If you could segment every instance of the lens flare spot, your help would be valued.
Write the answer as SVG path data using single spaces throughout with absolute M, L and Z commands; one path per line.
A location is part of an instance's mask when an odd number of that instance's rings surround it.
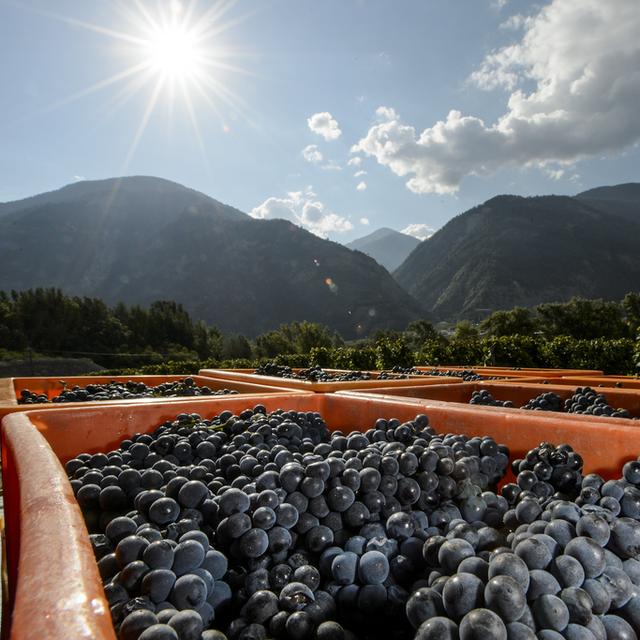
M 338 292 L 338 287 L 333 280 L 329 277 L 325 278 L 325 283 L 328 287 L 330 291 L 334 294 Z
M 376 315 L 376 311 L 375 308 L 371 308 L 368 310 L 368 314 L 370 317 L 374 317 Z

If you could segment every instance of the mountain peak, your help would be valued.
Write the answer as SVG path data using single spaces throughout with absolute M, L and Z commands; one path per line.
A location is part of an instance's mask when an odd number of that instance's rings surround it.
M 390 272 L 394 271 L 407 257 L 420 242 L 418 239 L 387 227 L 382 227 L 365 236 L 352 241 L 346 245 L 351 249 L 360 251 L 370 256 L 383 266 Z

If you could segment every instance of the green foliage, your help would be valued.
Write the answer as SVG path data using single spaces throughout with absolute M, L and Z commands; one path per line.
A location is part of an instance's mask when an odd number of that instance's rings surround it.
M 467 320 L 462 320 L 457 323 L 453 336 L 454 340 L 462 342 L 467 341 L 478 339 L 479 333 L 478 329 Z
M 402 336 L 395 339 L 384 338 L 377 341 L 375 346 L 376 358 L 375 363 L 377 369 L 388 369 L 394 366 L 409 367 L 413 366 L 415 363 L 414 353 L 407 342 Z
M 283 353 L 310 353 L 314 347 L 331 347 L 343 344 L 341 338 L 327 327 L 317 323 L 304 321 L 281 325 L 278 329 L 270 331 L 257 337 L 255 341 L 256 356 L 271 358 Z
M 495 336 L 510 336 L 515 335 L 528 336 L 532 336 L 537 329 L 537 322 L 528 309 L 521 307 L 516 307 L 507 311 L 497 311 L 493 313 L 481 323 L 481 329 L 490 335 Z
M 503 335 L 498 337 L 490 336 L 483 340 L 483 347 L 485 354 L 482 362 L 487 365 L 502 366 L 534 367 L 541 366 L 542 359 L 540 351 L 542 344 L 541 339 L 525 335 Z
M 409 342 L 411 348 L 417 351 L 429 340 L 444 340 L 444 338 L 431 323 L 425 320 L 416 320 L 409 324 L 404 334 L 405 339 Z
M 251 359 L 253 354 L 251 345 L 244 335 L 236 334 L 229 334 L 224 336 L 222 341 L 221 358 L 227 360 L 237 358 Z
M 602 300 L 589 300 L 577 297 L 566 303 L 549 303 L 538 305 L 536 309 L 539 319 L 540 329 L 547 338 L 558 336 L 570 336 L 577 339 L 613 338 L 621 338 L 629 335 L 627 325 L 623 319 L 622 306 L 614 302 L 606 302 Z
M 640 293 L 635 292 L 631 292 L 626 294 L 621 304 L 624 311 L 629 329 L 631 335 L 637 338 L 640 331 Z
M 35 350 L 45 355 L 64 356 L 88 356 L 100 365 L 122 367 L 198 358 L 221 358 L 222 336 L 216 328 L 194 321 L 180 304 L 168 301 L 154 301 L 148 309 L 120 304 L 111 309 L 99 299 L 65 295 L 58 289 L 39 288 L 20 292 L 0 293 L 0 347 L 12 351 Z

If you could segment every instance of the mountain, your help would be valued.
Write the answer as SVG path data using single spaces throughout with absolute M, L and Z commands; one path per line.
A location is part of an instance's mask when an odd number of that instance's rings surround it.
M 614 198 L 615 191 L 595 190 L 575 197 L 555 196 L 528 197 L 498 196 L 452 219 L 430 238 L 420 244 L 394 274 L 398 282 L 439 319 L 476 318 L 498 309 L 508 309 L 517 305 L 528 307 L 544 302 L 565 301 L 574 296 L 615 300 L 640 287 L 640 253 L 637 248 L 640 226 L 637 205 L 635 219 L 629 196 L 637 192 L 637 186 L 623 185 Z M 593 202 L 607 202 L 604 207 L 597 208 Z M 615 201 L 622 201 L 625 206 L 616 206 Z
M 373 258 L 390 272 L 399 267 L 415 247 L 419 245 L 420 241 L 412 236 L 385 227 L 375 231 L 368 235 L 352 241 L 346 245 L 351 249 L 360 251 L 368 255 Z
M 618 185 L 595 188 L 581 193 L 575 197 L 583 202 L 606 212 L 621 216 L 633 221 L 640 221 L 640 184 L 636 183 L 627 183 Z
M 67 293 L 99 297 L 111 304 L 118 302 L 146 305 L 155 300 L 166 299 L 182 303 L 191 314 L 223 329 L 253 336 L 287 322 L 303 319 L 325 323 L 349 339 L 379 328 L 404 328 L 411 320 L 424 315 L 422 307 L 403 290 L 388 273 L 370 257 L 314 235 L 284 220 L 258 220 L 200 193 L 171 182 L 150 177 L 131 177 L 78 183 L 18 202 L 0 204 L 0 290 L 57 287 Z

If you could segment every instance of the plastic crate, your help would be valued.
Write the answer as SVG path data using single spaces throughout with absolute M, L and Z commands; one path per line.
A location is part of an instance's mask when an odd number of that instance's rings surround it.
M 635 377 L 615 376 L 583 377 L 565 377 L 555 380 L 554 378 L 554 384 L 568 384 L 576 386 L 589 386 L 595 389 L 599 387 L 612 387 L 624 389 L 632 389 L 640 390 L 640 379 Z
M 461 379 L 456 377 L 433 378 L 418 376 L 402 379 L 379 379 L 380 372 L 370 372 L 373 379 L 365 380 L 322 382 L 316 382 L 256 374 L 254 369 L 200 369 L 199 376 L 211 376 L 221 379 L 226 379 L 257 384 L 263 383 L 272 386 L 322 393 L 329 393 L 346 390 L 367 389 L 373 389 L 381 387 L 400 387 L 404 386 L 440 384 L 446 383 L 451 384 L 461 383 Z M 333 373 L 346 373 L 347 370 L 325 369 L 325 371 Z M 299 372 L 301 368 L 294 368 L 294 372 Z
M 28 389 L 39 394 L 45 394 L 50 399 L 59 395 L 64 389 L 64 381 L 69 388 L 75 385 L 84 386 L 91 384 L 118 382 L 124 383 L 128 381 L 143 382 L 149 386 L 154 386 L 167 382 L 175 382 L 191 376 L 197 386 L 208 386 L 214 391 L 227 388 L 236 391 L 240 394 L 248 394 L 287 393 L 284 389 L 263 384 L 200 376 L 184 375 L 113 376 L 49 377 L 21 377 L 0 379 L 0 418 L 8 413 L 38 409 L 58 409 L 62 407 L 94 406 L 98 401 L 88 402 L 27 404 L 17 404 L 22 389 Z M 177 398 L 138 398 L 131 399 L 99 401 L 100 405 L 109 405 L 114 403 L 149 402 L 163 402 L 175 400 Z M 207 398 L 212 396 L 184 396 L 193 400 Z
M 468 405 L 475 410 L 503 410 L 547 415 L 551 414 L 562 420 L 567 418 L 590 421 L 622 421 L 631 427 L 640 428 L 640 422 L 627 419 L 554 412 L 527 411 L 518 408 L 544 392 L 554 392 L 564 400 L 572 396 L 577 386 L 557 384 L 553 378 L 550 385 L 532 382 L 508 381 L 471 382 L 456 385 L 443 385 L 394 388 L 388 387 L 353 393 L 358 395 L 362 394 L 409 399 L 417 402 L 421 400 Z M 609 388 L 602 390 L 609 404 L 615 408 L 623 408 L 628 410 L 633 418 L 640 416 L 640 390 L 629 390 Z M 488 390 L 495 400 L 510 401 L 514 404 L 514 408 L 507 409 L 482 405 L 469 405 L 472 393 L 483 389 Z
M 541 441 L 569 442 L 584 456 L 585 472 L 597 472 L 608 478 L 617 477 L 623 463 L 635 457 L 640 449 L 640 430 L 626 426 L 626 421 L 612 420 L 605 424 L 570 419 L 562 420 L 535 412 L 500 410 L 490 413 L 473 407 L 424 401 L 417 403 L 402 399 L 352 393 L 335 394 L 297 394 L 251 398 L 227 397 L 199 402 L 196 410 L 193 401 L 106 406 L 94 404 L 80 408 L 65 408 L 58 411 L 33 411 L 6 416 L 2 423 L 3 440 L 2 455 L 7 517 L 7 543 L 9 578 L 13 603 L 10 636 L 13 640 L 39 639 L 60 640 L 83 638 L 98 640 L 115 640 L 114 634 L 87 532 L 78 506 L 60 463 L 84 451 L 105 451 L 117 446 L 120 440 L 137 432 L 149 432 L 178 413 L 198 411 L 202 416 L 210 416 L 226 409 L 237 412 L 260 401 L 269 411 L 277 408 L 321 412 L 330 428 L 367 430 L 378 417 L 407 420 L 425 412 L 438 432 L 462 433 L 469 436 L 490 435 L 511 448 L 511 458 L 521 457 Z
M 602 376 L 603 372 L 599 370 L 554 369 L 546 368 L 518 368 L 486 366 L 470 367 L 458 366 L 448 366 L 440 365 L 432 367 L 426 365 L 422 365 L 415 368 L 427 371 L 433 370 L 442 371 L 451 371 L 461 370 L 471 371 L 480 375 L 491 377 L 499 376 L 504 377 L 520 378 L 529 377 L 540 377 L 553 378 L 565 376 Z

